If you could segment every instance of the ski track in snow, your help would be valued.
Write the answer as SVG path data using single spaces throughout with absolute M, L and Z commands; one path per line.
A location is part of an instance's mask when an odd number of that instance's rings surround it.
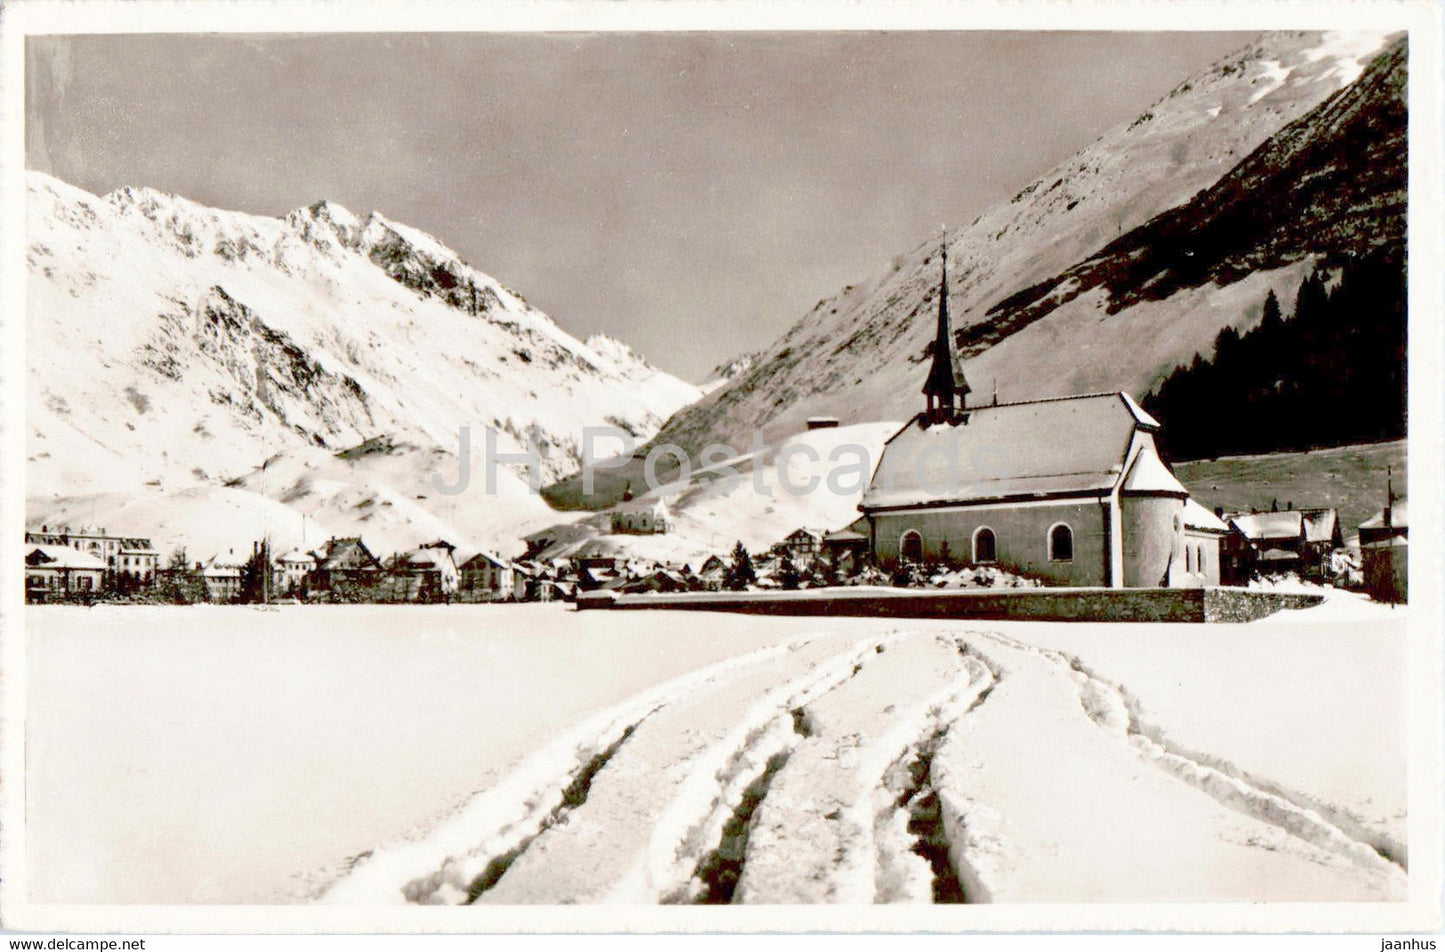
M 494 861 L 515 854 L 570 808 L 566 798 L 570 787 L 596 773 L 639 724 L 667 704 L 684 697 L 703 684 L 747 666 L 778 657 L 813 640 L 804 638 L 734 657 L 662 683 L 584 721 L 527 758 L 497 784 L 478 794 L 451 819 L 420 840 L 374 850 L 368 858 L 358 859 L 352 871 L 325 891 L 320 901 L 332 903 L 465 903 L 472 883 Z
M 1405 869 L 1405 847 L 1384 834 L 1369 831 L 1361 821 L 1344 810 L 1264 779 L 1253 777 L 1224 760 L 1185 749 L 1168 740 L 1163 731 L 1139 720 L 1140 705 L 1123 686 L 1097 675 L 1078 658 L 1058 650 L 1034 646 L 995 632 L 978 632 L 978 636 L 1066 669 L 1079 687 L 1079 704 L 1092 722 L 1133 749 L 1142 759 L 1234 810 L 1282 830 L 1314 846 L 1342 856 L 1358 866 L 1394 880 L 1403 889 Z
M 1403 891 L 1405 848 L 1342 809 L 1243 772 L 1220 758 L 1182 748 L 1140 719 L 1140 705 L 1123 687 L 1094 673 L 1078 657 L 989 631 L 964 630 L 956 633 L 893 632 L 832 646 L 823 633 L 745 654 L 673 679 L 594 716 L 544 747 L 425 837 L 358 856 L 321 898 L 334 903 L 601 902 L 619 904 L 763 902 L 897 903 L 990 902 L 1024 857 L 1009 835 L 1009 820 L 967 794 L 971 771 L 988 768 L 933 760 L 948 734 L 983 703 L 1008 672 L 979 647 L 995 647 L 1059 671 L 1077 686 L 1078 711 L 1145 762 L 1227 807 L 1337 856 Z

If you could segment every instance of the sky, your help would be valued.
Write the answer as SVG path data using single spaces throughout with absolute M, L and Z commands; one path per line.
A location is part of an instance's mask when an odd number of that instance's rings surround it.
M 769 345 L 820 299 L 867 278 L 947 225 L 968 222 L 1119 123 L 1129 121 L 1185 78 L 1254 39 L 1245 33 L 931 32 L 489 34 L 485 33 L 31 36 L 27 42 L 26 164 L 100 195 L 125 185 L 149 186 L 218 207 L 274 216 L 328 198 L 362 215 L 372 210 L 429 232 L 580 336 L 603 331 L 627 343 L 662 368 L 699 383 L 724 359 Z

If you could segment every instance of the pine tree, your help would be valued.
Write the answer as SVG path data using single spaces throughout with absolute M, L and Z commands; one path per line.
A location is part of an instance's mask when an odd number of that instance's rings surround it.
M 789 554 L 784 554 L 779 564 L 778 577 L 782 588 L 788 590 L 798 590 L 804 577 Z
M 732 560 L 728 567 L 724 583 L 726 588 L 733 591 L 743 591 L 756 582 L 756 573 L 750 555 L 742 542 L 738 541 L 732 553 Z

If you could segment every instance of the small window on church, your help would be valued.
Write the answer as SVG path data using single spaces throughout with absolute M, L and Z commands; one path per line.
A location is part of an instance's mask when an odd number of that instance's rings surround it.
M 1051 561 L 1073 561 L 1073 541 L 1071 528 L 1065 524 L 1058 524 L 1050 529 L 1048 541 L 1049 551 L 1049 557 Z
M 1191 563 L 1192 557 L 1192 550 L 1186 544 L 1185 551 L 1186 572 L 1193 572 L 1194 570 Z
M 911 530 L 903 534 L 900 544 L 900 555 L 903 560 L 909 562 L 921 562 L 923 558 L 923 548 L 921 535 L 917 532 Z
M 974 536 L 973 545 L 973 561 L 977 563 L 996 561 L 996 541 L 994 531 L 985 527 L 977 530 Z

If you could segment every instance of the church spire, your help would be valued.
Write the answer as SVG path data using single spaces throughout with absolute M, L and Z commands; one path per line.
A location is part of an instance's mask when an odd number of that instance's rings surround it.
M 962 409 L 970 389 L 963 372 L 961 359 L 955 350 L 948 309 L 947 251 L 945 241 L 942 246 L 942 271 L 939 292 L 939 305 L 936 337 L 934 342 L 932 364 L 922 391 L 927 396 L 926 422 L 930 424 L 946 422 L 952 419 L 955 397 Z

